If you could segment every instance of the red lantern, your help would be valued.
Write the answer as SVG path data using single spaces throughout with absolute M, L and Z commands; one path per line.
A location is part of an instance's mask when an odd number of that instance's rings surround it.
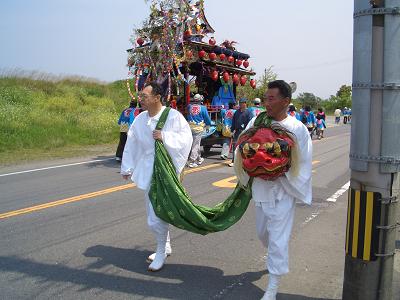
M 240 79 L 238 75 L 239 74 L 234 74 L 232 78 L 233 83 L 237 85 L 239 85 L 240 81 Z
M 211 78 L 213 81 L 217 81 L 219 77 L 218 71 L 215 70 L 211 72 Z
M 137 39 L 137 42 L 141 47 L 144 43 L 144 39 L 140 37 Z
M 221 61 L 224 61 L 226 59 L 226 55 L 222 53 L 223 54 L 219 54 L 221 55 L 219 56 Z
M 246 59 L 243 63 L 243 65 L 246 69 L 247 68 L 249 67 L 249 63 Z
M 254 90 L 256 87 L 256 81 L 253 79 L 251 79 L 250 81 L 250 85 Z
M 234 57 L 233 56 L 229 56 L 228 58 L 228 62 L 233 63 L 234 61 Z
M 244 74 L 240 79 L 240 83 L 243 87 L 245 85 L 247 81 L 247 78 Z
M 212 53 L 208 53 L 210 54 L 208 55 L 210 60 L 213 61 L 217 58 L 217 56 L 214 52 L 210 52 Z
M 209 40 L 209 44 L 213 46 L 215 46 L 216 42 L 215 38 L 213 37 L 212 36 Z
M 206 53 L 204 50 L 200 50 L 198 53 L 199 58 L 201 59 L 205 57 Z
M 240 59 L 236 61 L 236 64 L 239 68 L 242 64 L 242 59 L 241 61 Z
M 186 57 L 189 59 L 191 59 L 193 56 L 193 52 L 190 50 L 189 49 L 186 53 Z
M 226 84 L 229 80 L 230 78 L 230 77 L 228 72 L 224 72 L 223 75 L 223 79 Z

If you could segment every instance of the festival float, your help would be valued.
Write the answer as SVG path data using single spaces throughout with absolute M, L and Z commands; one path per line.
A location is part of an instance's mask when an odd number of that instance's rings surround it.
M 252 88 L 256 88 L 255 73 L 251 68 L 248 54 L 237 51 L 235 47 L 235 42 L 226 40 L 219 44 L 213 36 L 214 30 L 206 19 L 204 8 L 204 0 L 199 1 L 181 0 L 150 0 L 150 16 L 145 20 L 140 28 L 135 29 L 131 39 L 133 47 L 127 50 L 129 71 L 127 81 L 127 88 L 132 99 L 136 100 L 137 95 L 147 82 L 154 80 L 158 81 L 163 87 L 165 91 L 164 100 L 168 106 L 178 109 L 182 114 L 186 115 L 191 93 L 198 93 L 204 96 L 204 103 L 207 107 L 213 121 L 213 126 L 208 132 L 204 132 L 202 144 L 206 153 L 215 144 L 222 144 L 224 138 L 221 133 L 220 118 L 220 112 L 222 108 L 228 108 L 229 103 L 236 103 L 236 86 L 249 84 Z

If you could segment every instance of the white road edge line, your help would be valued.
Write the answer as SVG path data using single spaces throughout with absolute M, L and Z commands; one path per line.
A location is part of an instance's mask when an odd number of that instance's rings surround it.
M 332 202 L 336 202 L 339 197 L 341 196 L 349 189 L 350 185 L 350 181 L 349 181 L 335 193 L 325 201 Z
M 349 189 L 350 185 L 350 181 L 343 186 L 334 194 L 325 201 L 332 202 L 336 202 L 339 197 L 341 196 Z M 310 222 L 319 216 L 320 211 L 319 210 L 315 212 L 314 212 L 308 217 L 306 219 L 302 224 L 303 226 Z
M 305 225 L 314 219 L 319 215 L 319 212 L 314 212 L 310 215 L 312 216 L 307 217 L 307 219 L 301 224 L 304 225 Z
M 62 165 L 55 166 L 42 168 L 35 169 L 23 171 L 16 172 L 3 174 L 0 174 L 0 177 L 22 174 L 26 173 L 30 173 L 47 170 L 60 168 L 74 166 L 92 163 L 101 162 L 110 160 L 114 160 L 116 158 L 109 158 L 105 159 L 102 159 L 89 161 L 74 163 Z

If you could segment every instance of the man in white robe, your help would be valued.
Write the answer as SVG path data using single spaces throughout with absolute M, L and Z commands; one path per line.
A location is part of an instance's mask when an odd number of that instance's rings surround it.
M 312 142 L 307 128 L 298 120 L 287 115 L 287 109 L 291 99 L 291 88 L 287 83 L 281 80 L 277 80 L 269 83 L 268 88 L 264 96 L 263 101 L 268 116 L 272 118 L 274 123 L 278 123 L 289 131 L 294 134 L 295 146 L 292 150 L 293 165 L 286 174 L 273 181 L 268 181 L 255 177 L 252 186 L 252 195 L 255 202 L 257 234 L 262 243 L 267 249 L 268 256 L 266 266 L 269 273 L 269 280 L 266 292 L 261 300 L 275 300 L 277 294 L 281 276 L 289 272 L 288 247 L 293 223 L 296 199 L 310 205 L 312 201 L 312 186 L 311 182 L 312 168 Z M 235 168 L 239 179 L 243 184 L 247 183 L 248 177 L 238 164 Z M 246 130 L 254 126 L 256 117 L 249 122 Z M 236 149 L 236 157 L 241 154 Z M 234 162 L 242 163 L 240 158 Z
M 148 195 L 153 172 L 155 152 L 155 140 L 161 140 L 169 154 L 176 169 L 177 174 L 181 173 L 187 161 L 191 149 L 192 141 L 192 135 L 189 125 L 181 113 L 173 109 L 170 110 L 168 117 L 162 130 L 154 130 L 165 108 L 162 104 L 161 99 L 162 91 L 160 86 L 157 83 L 153 82 L 147 85 L 140 94 L 140 102 L 142 107 L 145 111 L 138 115 L 130 127 L 121 165 L 121 173 L 126 180 L 131 178 L 138 188 L 144 191 L 146 204 L 148 226 L 155 235 L 157 243 L 157 251 L 147 259 L 152 261 L 148 269 L 150 271 L 159 271 L 164 265 L 166 256 L 171 253 L 171 248 L 169 240 L 169 225 L 157 217 L 155 213 Z

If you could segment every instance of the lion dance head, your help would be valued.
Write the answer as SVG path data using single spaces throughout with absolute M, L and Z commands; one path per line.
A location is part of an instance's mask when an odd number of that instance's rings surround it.
M 257 177 L 271 181 L 281 176 L 290 169 L 292 162 L 292 149 L 295 145 L 293 135 L 280 125 L 275 123 L 268 127 L 252 128 L 243 133 L 238 139 L 237 150 L 240 154 L 242 161 L 242 169 L 251 177 Z

